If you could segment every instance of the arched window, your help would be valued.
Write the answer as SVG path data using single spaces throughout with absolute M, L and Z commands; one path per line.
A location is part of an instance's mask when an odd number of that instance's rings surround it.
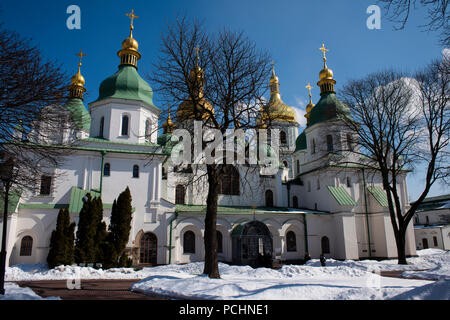
M 147 119 L 145 123 L 145 137 L 146 141 L 150 141 L 151 133 L 151 124 L 149 119 Z
M 322 253 L 325 254 L 329 254 L 330 252 L 330 245 L 328 237 L 325 236 L 321 238 L 321 243 Z
M 296 166 L 297 172 L 295 173 L 300 174 L 300 162 L 298 159 L 296 162 Z
M 178 204 L 185 204 L 185 187 L 182 185 L 178 185 L 176 186 L 175 197 L 175 203 Z
M 40 194 L 43 195 L 50 195 L 51 191 L 51 184 L 52 180 L 51 176 L 44 175 L 41 177 L 41 181 Z
M 139 178 L 139 167 L 138 165 L 134 165 L 133 168 L 133 178 Z
M 351 186 L 351 178 L 350 177 L 346 177 L 346 183 L 348 188 L 352 187 Z
M 111 168 L 110 163 L 105 163 L 104 166 L 104 170 L 103 175 L 106 176 L 110 176 L 110 172 Z
M 280 143 L 282 144 L 286 144 L 287 142 L 286 132 L 284 131 L 280 131 Z
M 195 236 L 194 232 L 190 231 L 186 231 L 183 236 L 183 252 L 186 253 L 195 253 Z
M 297 251 L 296 244 L 296 236 L 294 232 L 292 231 L 288 231 L 286 235 L 286 239 L 287 251 L 289 252 L 293 252 Z
M 288 168 L 288 163 L 285 159 L 283 162 L 283 166 L 286 168 Z
M 219 253 L 223 253 L 223 237 L 221 232 L 220 231 L 216 231 L 217 235 L 217 252 Z
M 316 152 L 316 148 L 315 139 L 312 139 L 311 145 L 312 145 L 311 153 L 314 154 Z
M 125 114 L 122 118 L 122 127 L 121 134 L 122 136 L 126 136 L 129 135 L 129 117 L 126 115 Z
M 298 208 L 299 207 L 298 203 L 298 199 L 297 196 L 294 196 L 293 199 L 293 206 L 294 208 Z
M 274 205 L 273 197 L 273 193 L 272 190 L 266 190 L 265 195 L 266 208 L 267 207 L 273 207 Z
M 33 240 L 31 236 L 26 236 L 22 238 L 21 243 L 20 252 L 20 256 L 31 256 L 32 254 L 32 252 Z
M 104 138 L 104 125 L 105 119 L 103 116 L 100 121 L 99 136 L 100 138 Z
M 332 152 L 334 148 L 333 147 L 333 139 L 332 135 L 328 135 L 326 136 L 327 144 L 327 151 Z
M 234 166 L 230 165 L 226 165 L 223 169 L 223 173 L 222 178 L 219 182 L 219 194 L 230 195 L 239 195 L 240 193 L 240 187 L 239 172 Z
M 318 177 L 317 182 L 317 190 L 320 190 L 320 180 Z

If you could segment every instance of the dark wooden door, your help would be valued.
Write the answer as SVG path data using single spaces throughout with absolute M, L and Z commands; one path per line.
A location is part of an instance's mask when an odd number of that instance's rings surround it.
M 142 236 L 140 243 L 140 263 L 143 264 L 147 264 L 156 265 L 157 263 L 157 236 L 152 233 L 147 233 Z

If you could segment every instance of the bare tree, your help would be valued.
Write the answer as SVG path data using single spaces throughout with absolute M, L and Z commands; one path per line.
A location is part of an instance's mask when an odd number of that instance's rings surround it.
M 379 173 L 382 179 L 383 187 L 387 195 L 388 205 L 397 246 L 398 264 L 406 264 L 405 244 L 406 230 L 418 207 L 426 197 L 432 185 L 437 181 L 446 182 L 450 173 L 448 149 L 450 140 L 449 77 L 449 60 L 445 57 L 442 62 L 434 62 L 422 71 L 415 74 L 414 78 L 408 78 L 404 74 L 391 71 L 378 72 L 359 80 L 349 82 L 343 89 L 342 99 L 352 110 L 352 120 L 343 116 L 345 125 L 358 139 L 359 147 L 345 150 L 358 155 L 357 159 L 364 158 L 363 164 L 369 169 Z M 418 199 L 409 206 L 402 207 L 399 186 L 400 177 L 408 170 L 412 170 L 419 165 L 425 165 L 426 171 L 424 188 Z
M 256 116 L 260 109 L 263 95 L 267 88 L 267 78 L 270 68 L 268 54 L 256 48 L 255 44 L 242 33 L 223 30 L 215 34 L 207 33 L 199 22 L 190 22 L 186 18 L 176 19 L 175 24 L 168 27 L 167 33 L 163 35 L 161 53 L 158 61 L 154 66 L 154 74 L 149 79 L 155 83 L 168 105 L 179 105 L 176 120 L 178 125 L 193 133 L 192 120 L 201 121 L 204 129 L 215 129 L 220 131 L 223 139 L 229 129 L 245 129 L 258 127 Z M 204 164 L 204 177 L 207 182 L 207 191 L 204 241 L 205 245 L 205 262 L 204 273 L 211 278 L 219 278 L 216 227 L 218 199 L 220 181 L 226 174 L 229 167 L 226 161 Z M 214 138 L 205 136 L 201 147 L 204 152 L 217 142 Z
M 428 11 L 428 22 L 420 27 L 428 31 L 441 31 L 441 38 L 440 40 L 443 45 L 449 45 L 450 41 L 450 27 L 448 23 L 450 14 L 447 9 L 448 4 L 448 0 L 419 0 L 421 1 L 413 0 L 379 0 L 379 2 L 384 3 L 384 7 L 391 21 L 400 24 L 396 29 L 404 29 L 412 11 L 418 7 L 425 7 Z
M 6 258 L 6 242 L 8 211 L 9 203 L 12 195 L 19 196 L 25 190 L 33 192 L 39 189 L 42 175 L 50 175 L 56 168 L 62 153 L 67 153 L 68 149 L 62 143 L 71 139 L 63 139 L 62 132 L 69 132 L 72 128 L 73 123 L 69 121 L 70 117 L 68 111 L 59 105 L 65 100 L 66 91 L 65 84 L 66 77 L 54 63 L 44 61 L 39 50 L 35 47 L 29 45 L 29 40 L 20 38 L 18 34 L 5 30 L 0 24 L 0 196 L 3 201 L 3 223 L 2 246 L 0 264 L 0 293 L 4 295 L 4 278 Z

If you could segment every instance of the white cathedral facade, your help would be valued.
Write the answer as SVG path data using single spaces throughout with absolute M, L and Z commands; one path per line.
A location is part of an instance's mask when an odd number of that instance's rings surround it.
M 161 110 L 154 105 L 152 88 L 138 74 L 137 63 L 140 58 L 137 42 L 130 33 L 119 52 L 120 64 L 118 71 L 101 83 L 97 100 L 90 103 L 87 110 L 83 102 L 84 80 L 79 71 L 73 78 L 69 87 L 71 97 L 65 106 L 70 112 L 77 127 L 76 132 L 62 132 L 58 139 L 62 142 L 70 136 L 76 136 L 76 143 L 70 146 L 72 153 L 67 156 L 59 167 L 48 170 L 37 193 L 24 192 L 15 202 L 8 218 L 7 251 L 7 266 L 22 263 L 46 263 L 51 233 L 55 228 L 59 208 L 68 208 L 72 219 L 77 223 L 83 197 L 88 193 L 94 196 L 101 196 L 104 206 L 104 221 L 108 222 L 113 201 L 128 186 L 132 194 L 133 220 L 127 249 L 134 265 L 148 265 L 195 262 L 204 260 L 203 237 L 207 187 L 189 183 L 191 172 L 176 169 L 167 159 L 165 148 L 173 128 L 178 125 L 169 118 L 164 124 L 164 134 L 159 134 L 158 122 Z M 270 81 L 271 95 L 268 109 L 274 116 L 273 125 L 280 129 L 280 166 L 276 174 L 266 175 L 256 172 L 243 181 L 244 169 L 239 166 L 231 167 L 221 182 L 217 222 L 219 261 L 253 265 L 258 254 L 267 253 L 284 262 L 301 262 L 307 252 L 315 259 L 321 254 L 335 259 L 396 258 L 397 250 L 385 196 L 379 176 L 361 166 L 345 166 L 336 161 L 336 156 L 352 156 L 338 153 L 344 143 L 351 145 L 355 140 L 346 131 L 337 116 L 338 112 L 349 112 L 348 107 L 337 99 L 334 88 L 333 72 L 326 66 L 324 57 L 324 68 L 319 75 L 320 99 L 316 105 L 307 105 L 307 127 L 299 136 L 296 112 L 282 102 L 278 78 L 273 71 Z M 406 251 L 408 256 L 416 255 L 412 223 L 407 232 Z M 409 205 L 405 173 L 400 184 L 403 208 Z M 185 105 L 178 110 L 178 114 L 183 112 Z

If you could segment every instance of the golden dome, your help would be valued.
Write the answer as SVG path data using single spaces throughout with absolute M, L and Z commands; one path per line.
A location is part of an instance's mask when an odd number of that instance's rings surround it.
M 130 36 L 123 41 L 122 44 L 122 50 L 129 50 L 138 51 L 138 42 L 133 38 L 131 34 L 130 35 Z
M 321 70 L 319 74 L 319 79 L 322 80 L 332 80 L 333 78 L 333 71 L 330 69 L 325 65 L 324 69 Z
M 271 96 L 269 103 L 261 109 L 261 113 L 260 120 L 264 122 L 270 121 L 293 122 L 297 123 L 297 118 L 296 113 L 293 108 L 287 105 L 282 101 L 281 96 L 279 90 L 279 80 L 275 73 L 274 66 L 273 63 L 272 70 L 272 75 L 270 80 L 270 84 Z
M 169 112 L 167 120 L 162 126 L 163 128 L 163 133 L 172 133 L 174 126 L 174 124 L 171 119 L 170 113 L 170 109 L 169 108 Z
M 83 76 L 81 74 L 79 70 L 78 73 L 74 75 L 71 79 L 71 84 L 73 85 L 80 86 L 84 86 L 85 82 L 85 80 Z
M 179 105 L 177 112 L 177 117 L 179 121 L 181 120 L 191 119 L 195 118 L 195 111 L 200 114 L 202 119 L 207 119 L 211 116 L 211 112 L 214 116 L 215 113 L 214 106 L 203 98 L 201 98 L 197 105 L 197 110 L 194 109 L 195 107 L 191 99 L 186 100 Z

